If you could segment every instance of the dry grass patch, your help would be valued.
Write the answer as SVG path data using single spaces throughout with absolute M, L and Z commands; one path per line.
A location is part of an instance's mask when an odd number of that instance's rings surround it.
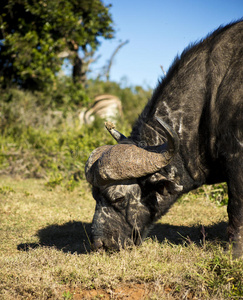
M 22 181 L 6 177 L 1 179 L 0 190 L 1 236 L 0 253 L 0 299 L 125 299 L 200 299 L 241 299 L 243 295 L 243 260 L 232 260 L 230 251 L 224 253 L 226 220 L 226 207 L 219 207 L 203 193 L 196 194 L 192 193 L 179 200 L 162 220 L 157 223 L 149 238 L 141 246 L 123 250 L 117 253 L 90 253 L 88 236 L 90 232 L 90 228 L 95 204 L 91 196 L 90 189 L 86 182 L 80 181 L 80 187 L 71 192 L 66 191 L 61 185 L 53 189 L 47 188 L 44 181 L 30 179 Z

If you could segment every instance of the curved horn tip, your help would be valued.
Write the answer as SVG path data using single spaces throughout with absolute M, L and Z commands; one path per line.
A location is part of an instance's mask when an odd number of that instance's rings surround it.
M 115 129 L 115 127 L 114 123 L 110 122 L 106 122 L 104 123 L 106 128 L 110 133 L 110 130 Z
M 170 138 L 170 139 L 173 145 L 173 151 L 174 153 L 178 152 L 179 148 L 179 139 L 178 135 L 170 125 L 165 122 L 160 118 L 156 116 L 155 119 L 156 117 L 156 119 L 159 123 L 165 130 L 168 136 L 169 134 Z
M 115 125 L 111 122 L 105 122 L 105 126 L 108 131 L 111 135 L 118 143 L 122 141 L 123 140 L 127 139 L 124 135 L 115 129 Z
M 164 121 L 159 117 L 156 116 L 155 119 L 159 122 L 162 127 L 168 131 L 169 130 L 173 131 L 171 130 L 173 130 L 171 126 Z

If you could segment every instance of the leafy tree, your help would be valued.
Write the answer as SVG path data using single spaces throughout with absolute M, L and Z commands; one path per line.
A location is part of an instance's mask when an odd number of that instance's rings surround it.
M 100 43 L 99 37 L 108 39 L 113 37 L 112 19 L 109 11 L 110 5 L 106 6 L 99 0 L 0 0 L 0 83 L 5 87 L 14 84 L 27 89 L 44 89 L 53 82 L 66 57 L 73 64 L 73 78 L 74 82 L 83 82 L 85 73 L 83 60 L 79 55 L 80 51 L 84 53 L 84 58 L 86 52 L 94 52 Z

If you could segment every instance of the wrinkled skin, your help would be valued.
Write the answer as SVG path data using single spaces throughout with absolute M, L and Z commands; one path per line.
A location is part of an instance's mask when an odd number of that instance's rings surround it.
M 141 202 L 142 191 L 135 179 L 134 183 L 129 182 L 128 184 L 112 185 L 99 188 L 93 188 L 93 195 L 96 200 L 96 208 L 92 226 L 92 233 L 94 245 L 95 248 L 99 248 L 103 247 L 106 249 L 118 249 L 121 247 L 128 246 L 133 243 L 139 245 L 143 237 L 139 234 L 146 229 L 146 224 L 150 223 L 150 212 L 146 204 Z M 139 205 L 139 210 L 137 209 Z
M 92 225 L 92 240 L 94 249 L 117 249 L 133 243 L 139 244 L 155 221 L 165 214 L 179 196 L 204 184 L 212 184 L 222 182 L 227 182 L 229 195 L 228 212 L 229 219 L 228 230 L 229 241 L 233 243 L 233 252 L 236 257 L 243 256 L 243 96 L 242 84 L 243 80 L 243 21 L 218 29 L 204 40 L 183 52 L 180 58 L 177 58 L 169 70 L 166 77 L 159 84 L 134 126 L 125 146 L 123 146 L 125 137 L 116 132 L 114 138 L 118 141 L 118 145 L 98 147 L 91 155 L 86 165 L 86 178 L 93 186 L 93 196 L 97 203 Z M 158 118 L 171 125 L 172 131 L 158 121 Z M 160 149 L 172 156 L 160 155 Z M 175 132 L 178 136 L 179 144 L 171 141 L 177 140 Z M 180 150 L 174 152 L 173 147 Z
M 96 207 L 92 225 L 92 240 L 94 249 L 102 248 L 119 250 L 121 247 L 125 247 L 131 245 L 139 245 L 147 235 L 154 222 L 160 218 L 162 214 L 165 214 L 176 198 L 175 196 L 170 194 L 175 190 L 179 191 L 183 188 L 171 182 L 162 180 L 159 184 L 156 178 L 163 177 L 159 174 L 154 174 L 143 178 L 126 181 L 101 187 L 93 187 L 93 196 L 96 201 Z

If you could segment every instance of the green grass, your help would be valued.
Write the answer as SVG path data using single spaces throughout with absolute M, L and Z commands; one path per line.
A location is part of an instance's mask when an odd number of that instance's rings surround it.
M 220 206 L 211 199 L 212 195 L 208 187 L 184 196 L 173 207 L 155 226 L 147 240 L 141 246 L 123 250 L 117 253 L 96 253 L 90 252 L 89 236 L 95 203 L 92 198 L 90 188 L 85 181 L 81 180 L 75 189 L 69 190 L 63 185 L 50 186 L 46 184 L 46 180 L 28 179 L 24 180 L 10 177 L 0 177 L 0 211 L 1 219 L 0 236 L 1 240 L 0 249 L 0 299 L 112 299 L 127 292 L 131 293 L 140 287 L 144 292 L 144 299 L 243 299 L 243 260 L 232 260 L 231 251 L 224 251 L 226 244 L 226 225 L 227 219 L 226 206 Z M 142 299 L 138 294 L 134 299 Z

